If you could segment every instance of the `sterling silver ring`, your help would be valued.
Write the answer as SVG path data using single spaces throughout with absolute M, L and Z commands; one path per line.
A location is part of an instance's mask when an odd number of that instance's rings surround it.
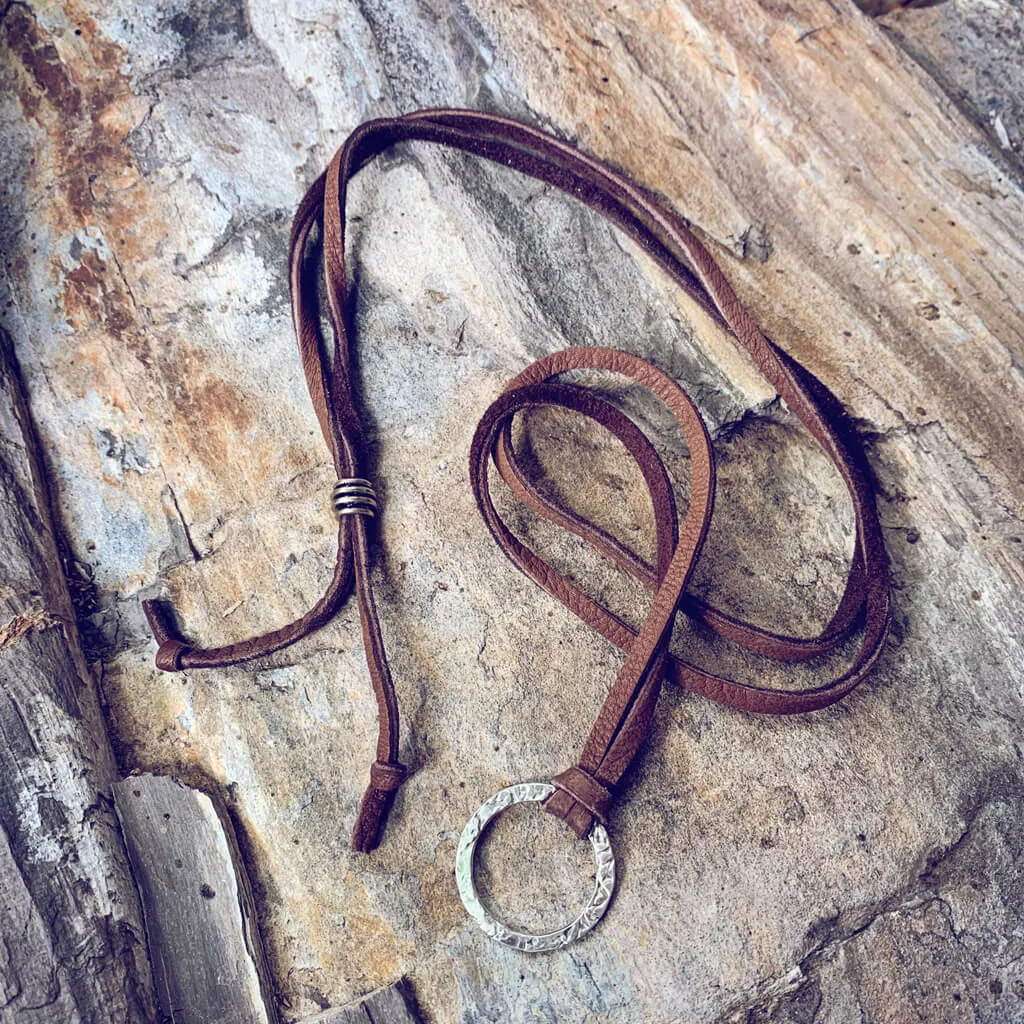
M 527 802 L 542 802 L 554 793 L 556 787 L 547 783 L 520 783 L 501 790 L 482 804 L 463 829 L 456 857 L 455 874 L 461 899 L 470 915 L 490 938 L 525 952 L 547 952 L 567 946 L 582 937 L 601 919 L 611 901 L 615 883 L 615 861 L 606 829 L 596 821 L 588 836 L 595 856 L 596 874 L 593 894 L 579 916 L 562 929 L 541 934 L 519 932 L 511 929 L 491 915 L 482 904 L 474 883 L 474 856 L 477 843 L 487 823 L 512 804 Z

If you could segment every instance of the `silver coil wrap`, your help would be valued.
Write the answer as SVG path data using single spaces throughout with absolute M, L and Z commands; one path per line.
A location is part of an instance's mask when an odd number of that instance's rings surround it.
M 336 483 L 332 492 L 332 502 L 335 515 L 339 517 L 345 515 L 365 515 L 371 517 L 375 516 L 378 504 L 374 489 L 370 481 L 363 478 L 345 478 Z

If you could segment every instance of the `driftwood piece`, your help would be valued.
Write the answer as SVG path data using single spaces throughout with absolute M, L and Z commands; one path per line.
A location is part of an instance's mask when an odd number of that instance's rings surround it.
M 38 447 L 7 335 L 0 331 L 0 1022 L 140 1022 L 153 1020 L 153 1002 L 140 912 L 109 797 L 116 770 L 90 672 L 84 662 L 51 522 Z
M 408 980 L 403 978 L 399 982 L 371 993 L 357 1002 L 341 1008 L 333 1008 L 311 1018 L 303 1018 L 301 1024 L 420 1024 L 420 1019 L 414 1010 L 415 1002 Z
M 252 895 L 229 819 L 206 794 L 183 785 L 168 776 L 138 775 L 119 781 L 114 788 L 115 801 L 141 897 L 154 968 L 155 983 L 162 1012 L 176 1024 L 275 1024 L 278 1018 L 258 932 Z

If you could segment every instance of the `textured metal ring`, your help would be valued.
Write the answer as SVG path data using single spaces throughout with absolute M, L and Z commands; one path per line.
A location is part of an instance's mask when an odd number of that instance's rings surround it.
M 541 934 L 514 931 L 492 916 L 483 906 L 476 889 L 474 879 L 474 856 L 477 843 L 487 824 L 502 811 L 515 803 L 544 801 L 555 791 L 555 787 L 547 783 L 520 783 L 502 790 L 483 803 L 464 828 L 456 855 L 455 874 L 460 896 L 468 912 L 490 938 L 525 952 L 544 952 L 559 949 L 579 939 L 600 920 L 611 901 L 615 883 L 615 861 L 606 829 L 599 823 L 595 823 L 589 835 L 596 862 L 595 888 L 590 900 L 577 918 L 561 929 Z
M 372 517 L 376 514 L 378 504 L 374 489 L 370 481 L 363 478 L 345 478 L 336 483 L 332 492 L 332 504 L 336 516 L 356 514 L 366 515 Z

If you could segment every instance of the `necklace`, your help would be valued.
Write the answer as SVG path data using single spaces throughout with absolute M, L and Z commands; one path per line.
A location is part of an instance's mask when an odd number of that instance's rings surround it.
M 890 617 L 888 565 L 866 462 L 837 398 L 816 378 L 763 335 L 704 246 L 674 211 L 619 173 L 548 134 L 505 117 L 466 110 L 426 110 L 399 117 L 368 121 L 356 128 L 303 199 L 294 220 L 289 251 L 292 312 L 309 392 L 339 479 L 332 496 L 338 520 L 338 553 L 333 579 L 318 603 L 296 621 L 260 636 L 219 648 L 197 648 L 178 638 L 169 608 L 150 600 L 143 606 L 158 644 L 156 664 L 165 671 L 222 666 L 270 654 L 325 624 L 355 588 L 369 674 L 378 705 L 378 747 L 353 832 L 353 849 L 366 853 L 377 846 L 397 790 L 408 773 L 398 759 L 399 713 L 370 581 L 370 523 L 379 506 L 363 463 L 364 446 L 353 386 L 354 344 L 346 329 L 345 208 L 348 181 L 380 152 L 398 141 L 422 139 L 507 165 L 572 195 L 605 215 L 641 245 L 666 272 L 747 349 L 768 381 L 830 457 L 848 489 L 855 515 L 855 544 L 844 593 L 830 622 L 816 638 L 787 637 L 743 621 L 684 592 L 709 528 L 715 484 L 714 459 L 706 428 L 690 398 L 668 375 L 635 355 L 608 348 L 570 348 L 540 359 L 517 376 L 483 414 L 470 447 L 470 478 L 476 502 L 495 541 L 518 568 L 627 654 L 576 764 L 547 781 L 512 785 L 487 800 L 467 823 L 459 844 L 454 875 L 467 911 L 492 938 L 525 951 L 552 950 L 573 942 L 595 925 L 611 902 L 616 868 L 606 826 L 614 791 L 647 735 L 662 681 L 666 677 L 719 703 L 749 712 L 787 714 L 820 709 L 842 698 L 865 677 L 884 646 Z M 538 492 L 518 464 L 511 436 L 515 414 L 536 406 L 560 406 L 592 419 L 619 439 L 639 466 L 655 511 L 657 564 L 650 565 L 603 530 Z M 536 800 L 592 845 L 597 865 L 594 893 L 581 914 L 567 926 L 542 934 L 513 931 L 484 908 L 474 884 L 475 845 L 487 823 L 510 804 Z M 575 533 L 655 593 L 639 630 L 624 622 L 555 570 L 513 535 L 493 506 L 488 481 L 490 460 L 517 497 L 540 515 Z M 668 649 L 677 610 L 729 640 L 764 656 L 797 663 L 832 651 L 861 627 L 860 652 L 838 679 L 803 690 L 770 689 L 726 679 L 687 663 Z M 680 528 L 672 486 L 662 460 L 641 430 L 611 403 L 579 385 L 557 382 L 560 374 L 581 368 L 617 372 L 646 387 L 669 408 L 689 448 L 692 473 L 690 506 Z M 332 358 L 324 360 L 316 295 L 304 267 L 314 225 L 319 225 L 333 339 Z

